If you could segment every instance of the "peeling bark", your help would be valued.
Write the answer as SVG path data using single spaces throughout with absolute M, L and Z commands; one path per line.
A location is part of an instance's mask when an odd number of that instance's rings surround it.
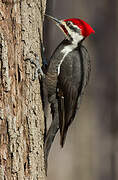
M 34 0 L 36 1 L 28 0 L 17 1 L 15 0 L 2 0 L 0 3 L 0 179 L 12 180 L 21 180 L 25 179 L 32 180 L 45 180 L 44 157 L 43 147 L 44 125 L 44 117 L 42 109 L 42 104 L 40 94 L 40 84 L 38 80 L 33 81 L 35 67 L 28 62 L 24 61 L 27 58 L 35 58 L 31 52 L 38 54 L 41 63 L 40 46 L 40 39 L 42 39 L 43 15 L 45 10 L 46 2 L 45 0 Z

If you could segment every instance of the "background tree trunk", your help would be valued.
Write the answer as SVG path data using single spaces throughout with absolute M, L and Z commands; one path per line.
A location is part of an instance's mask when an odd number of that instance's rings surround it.
M 40 84 L 38 80 L 33 81 L 34 73 L 34 67 L 27 61 L 23 61 L 27 58 L 35 57 L 30 51 L 37 53 L 40 57 L 40 61 L 41 63 L 40 48 L 40 37 L 42 40 L 42 36 L 43 14 L 44 14 L 46 1 L 44 0 L 35 0 L 34 2 L 31 0 L 24 0 L 20 1 L 10 0 L 4 0 L 0 2 L 0 179 L 12 180 L 21 180 L 25 179 L 38 180 L 36 179 L 45 180 L 44 160 L 43 145 L 44 126 L 44 122 L 40 92 Z

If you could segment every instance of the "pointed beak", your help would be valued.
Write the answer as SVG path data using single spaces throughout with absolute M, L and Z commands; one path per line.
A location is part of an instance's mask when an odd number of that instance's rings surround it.
M 66 36 L 68 38 L 69 38 L 68 33 L 68 32 L 65 27 L 65 23 L 64 20 L 59 20 L 49 15 L 45 14 L 46 18 L 47 17 L 56 23 L 56 24 Z
M 63 23 L 61 21 L 49 15 L 45 14 L 45 16 L 52 20 L 57 24 L 55 25 L 59 25 L 59 26 Z

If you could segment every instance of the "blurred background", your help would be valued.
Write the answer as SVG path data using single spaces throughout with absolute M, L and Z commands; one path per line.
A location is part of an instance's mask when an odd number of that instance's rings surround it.
M 84 41 L 84 44 L 88 49 L 91 59 L 92 69 L 90 81 L 84 97 L 79 111 L 69 130 L 64 148 L 62 150 L 59 144 L 59 132 L 56 137 L 49 155 L 48 170 L 48 175 L 47 180 L 118 180 L 118 58 L 117 44 L 118 20 L 118 1 L 116 0 L 111 1 L 105 0 L 68 0 L 47 0 L 47 13 L 59 19 L 71 18 L 74 17 L 83 19 L 90 24 L 96 33 L 92 35 Z M 49 19 L 45 19 L 44 32 L 44 42 L 46 50 L 46 57 L 49 58 L 56 47 L 64 38 L 63 34 L 56 25 L 52 23 Z

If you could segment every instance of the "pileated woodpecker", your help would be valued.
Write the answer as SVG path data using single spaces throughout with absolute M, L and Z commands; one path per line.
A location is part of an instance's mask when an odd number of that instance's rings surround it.
M 50 59 L 48 64 L 42 68 L 43 70 L 42 74 L 44 73 L 43 79 L 43 83 L 44 97 L 48 96 L 48 101 L 51 105 L 52 117 L 52 122 L 47 134 L 46 133 L 45 146 L 45 155 L 46 167 L 47 165 L 47 160 L 51 145 L 59 128 L 60 130 L 60 143 L 62 147 L 63 147 L 68 129 L 75 117 L 77 109 L 79 108 L 82 95 L 84 91 L 89 79 L 90 69 L 90 61 L 88 53 L 86 49 L 82 44 L 83 40 L 92 33 L 96 32 L 91 28 L 92 27 L 83 20 L 74 18 L 70 19 L 59 20 L 51 16 L 47 15 L 47 16 L 56 23 L 56 24 L 62 31 L 65 34 L 65 38 L 56 49 Z M 44 107 L 44 113 L 47 109 L 47 106 Z M 46 117 L 46 113 L 45 114 Z
M 47 69 L 45 73 L 45 81 L 48 91 L 48 96 L 50 103 L 51 101 L 53 96 L 56 97 L 58 104 L 59 123 L 60 133 L 60 143 L 62 147 L 63 147 L 68 128 L 69 126 L 72 122 L 74 120 L 77 109 L 77 107 L 79 107 L 81 97 L 88 82 L 90 70 L 90 62 L 88 53 L 86 49 L 82 44 L 83 40 L 92 33 L 96 32 L 91 28 L 91 26 L 84 21 L 80 19 L 69 19 L 59 20 L 51 16 L 47 15 L 45 16 L 47 16 L 55 22 L 56 24 L 62 31 L 65 35 L 66 38 L 64 39 L 56 49 L 50 59 Z

